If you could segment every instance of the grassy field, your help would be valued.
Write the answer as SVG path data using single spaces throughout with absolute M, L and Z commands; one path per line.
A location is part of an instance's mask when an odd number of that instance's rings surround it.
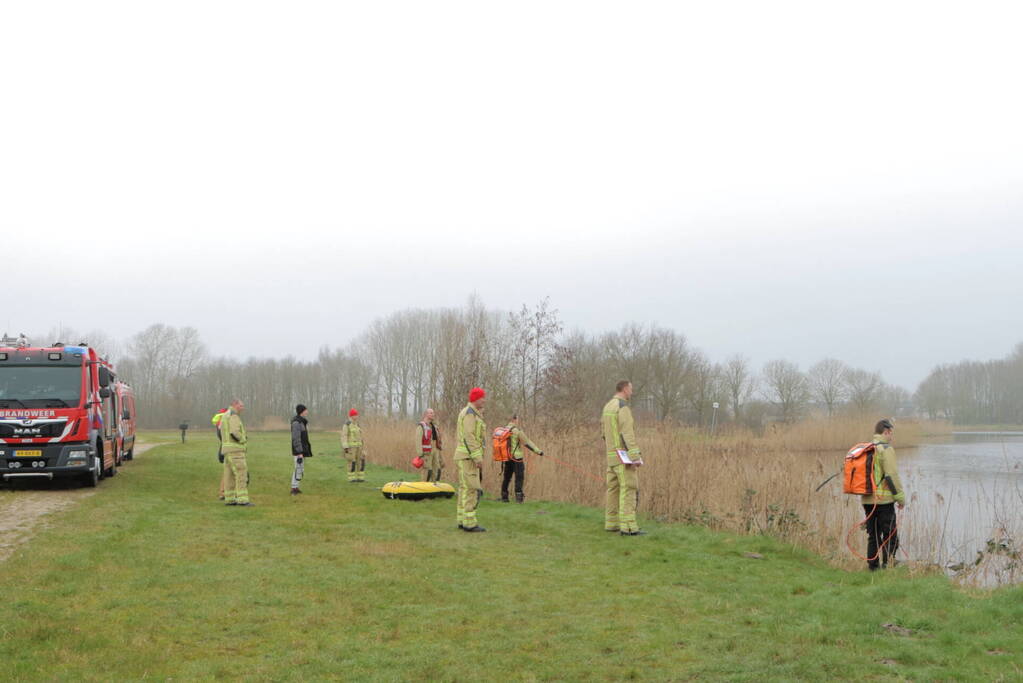
M 520 506 L 484 501 L 479 515 L 487 534 L 466 534 L 455 530 L 454 501 L 389 502 L 374 488 L 398 476 L 395 471 L 371 466 L 365 485 L 344 482 L 335 435 L 312 435 L 317 454 L 308 464 L 301 497 L 288 496 L 289 461 L 285 433 L 252 434 L 252 509 L 225 507 L 215 499 L 219 473 L 212 437 L 156 448 L 127 465 L 96 494 L 48 519 L 49 525 L 1 565 L 4 589 L 0 618 L 0 679 L 24 680 L 248 679 L 253 680 L 677 680 L 697 678 L 740 680 L 845 679 L 868 680 L 1019 680 L 1023 673 L 1023 588 L 975 594 L 954 588 L 941 576 L 911 577 L 899 570 L 879 574 L 841 571 L 805 551 L 763 537 L 729 534 L 692 526 L 646 523 L 650 536 L 629 539 L 603 532 L 601 511 L 571 504 L 530 502 Z M 146 434 L 147 440 L 170 439 L 175 435 Z
M 646 461 L 641 476 L 640 512 L 657 521 L 695 523 L 718 531 L 764 534 L 798 545 L 827 559 L 836 567 L 852 570 L 860 565 L 846 546 L 847 532 L 861 521 L 864 513 L 857 498 L 842 494 L 841 479 L 834 478 L 820 491 L 818 485 L 841 468 L 846 451 L 855 443 L 870 439 L 875 419 L 841 416 L 830 419 L 811 419 L 791 425 L 776 425 L 761 437 L 743 429 L 711 437 L 707 431 L 664 424 L 640 424 L 636 432 Z M 604 503 L 604 447 L 596 424 L 554 429 L 549 425 L 525 423 L 524 430 L 547 453 L 545 457 L 526 455 L 529 497 L 598 508 Z M 416 427 L 409 421 L 368 420 L 363 423 L 378 463 L 412 472 L 410 460 L 415 453 Z M 897 449 L 926 442 L 929 434 L 947 434 L 947 424 L 901 421 L 897 431 Z M 499 468 L 492 464 L 485 468 L 484 487 L 493 494 L 499 490 Z M 924 536 L 941 533 L 940 523 L 935 529 L 916 525 L 914 532 Z M 918 568 L 938 563 L 939 557 L 915 557 Z M 450 449 L 454 425 L 441 424 Z M 487 415 L 489 427 L 501 425 L 498 415 Z

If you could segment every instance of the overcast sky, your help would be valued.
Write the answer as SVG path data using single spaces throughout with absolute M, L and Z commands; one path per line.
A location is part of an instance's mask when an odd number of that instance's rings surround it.
M 632 321 L 675 327 L 717 361 L 740 351 L 758 363 L 782 356 L 806 366 L 828 355 L 882 373 L 911 390 L 936 362 L 1001 357 L 1023 338 L 1023 101 L 1019 3 L 602 2 L 204 2 L 11 2 L 0 4 L 0 258 L 5 292 L 0 331 L 45 330 L 60 324 L 126 337 L 154 322 L 198 327 L 214 354 L 313 356 L 320 345 L 344 345 L 373 319 L 405 307 L 461 306 L 475 290 L 489 307 L 510 309 L 549 295 L 569 327 L 596 333 Z

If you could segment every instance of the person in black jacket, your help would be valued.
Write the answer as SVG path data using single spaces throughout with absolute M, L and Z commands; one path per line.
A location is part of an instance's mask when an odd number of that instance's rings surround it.
M 296 414 L 291 423 L 291 448 L 295 463 L 291 484 L 291 494 L 294 495 L 302 493 L 299 487 L 299 483 L 303 477 L 304 471 L 304 459 L 313 455 L 309 439 L 307 426 L 308 422 L 306 417 L 307 407 L 299 403 L 296 407 Z

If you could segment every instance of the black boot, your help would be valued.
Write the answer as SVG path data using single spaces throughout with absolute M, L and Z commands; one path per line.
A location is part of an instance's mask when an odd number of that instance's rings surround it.
M 516 493 L 515 497 L 516 501 L 516 503 L 520 504 L 524 502 L 524 494 L 522 493 Z

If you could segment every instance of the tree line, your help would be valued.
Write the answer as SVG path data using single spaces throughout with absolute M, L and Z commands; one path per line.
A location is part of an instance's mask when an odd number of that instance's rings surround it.
M 964 361 L 953 364 L 945 364 L 935 367 L 920 385 L 915 395 L 915 401 L 921 411 L 933 419 L 946 419 L 956 424 L 989 425 L 1023 425 L 1023 343 L 1019 343 L 1009 355 L 1002 359 L 987 361 Z
M 811 414 L 832 414 L 849 411 L 904 415 L 914 412 L 913 396 L 903 388 L 886 384 L 878 372 L 850 367 L 835 359 L 824 359 L 804 371 L 790 361 L 777 358 L 757 368 L 741 354 L 716 363 L 678 331 L 653 325 L 630 324 L 600 333 L 566 332 L 558 312 L 547 299 L 512 312 L 489 309 L 475 296 L 460 308 L 402 310 L 378 319 L 348 344 L 339 348 L 323 347 L 312 361 L 290 357 L 238 359 L 211 355 L 196 328 L 152 325 L 121 344 L 93 333 L 115 359 L 119 374 L 135 388 L 141 427 L 170 429 L 183 420 L 204 427 L 211 414 L 237 395 L 247 403 L 249 420 L 254 426 L 282 427 L 297 403 L 307 404 L 321 426 L 336 425 L 351 406 L 369 414 L 410 420 L 430 406 L 449 419 L 464 405 L 469 386 L 484 386 L 490 397 L 488 412 L 500 421 L 514 413 L 558 424 L 592 420 L 619 378 L 631 378 L 636 390 L 634 410 L 649 419 L 701 426 L 737 424 L 756 429 L 776 421 L 794 421 Z

